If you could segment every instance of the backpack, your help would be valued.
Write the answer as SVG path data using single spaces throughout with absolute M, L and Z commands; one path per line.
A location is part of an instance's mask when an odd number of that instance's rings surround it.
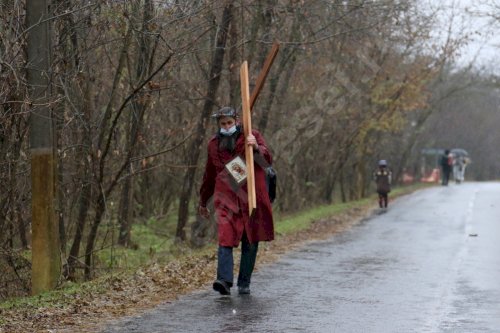
M 261 155 L 256 155 L 259 157 L 254 157 L 256 162 L 264 169 L 265 173 L 265 177 L 266 187 L 270 201 L 272 204 L 274 202 L 276 198 L 277 178 L 277 172 Z
M 265 168 L 266 178 L 266 186 L 270 200 L 271 203 L 273 203 L 276 197 L 277 177 L 276 171 L 274 170 L 272 166 L 269 166 Z

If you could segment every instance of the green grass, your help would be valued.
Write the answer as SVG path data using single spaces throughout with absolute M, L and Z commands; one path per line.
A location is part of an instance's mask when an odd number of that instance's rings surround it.
M 340 214 L 352 208 L 362 206 L 370 202 L 367 198 L 359 201 L 328 205 L 323 205 L 312 208 L 290 216 L 285 216 L 278 219 L 276 224 L 275 229 L 278 234 L 286 234 L 306 229 L 315 221 L 333 216 L 337 214 Z
M 158 262 L 165 262 L 171 259 L 174 248 L 174 234 L 172 227 L 173 222 L 165 220 L 163 221 L 158 221 L 154 219 L 150 219 L 146 224 L 136 224 L 132 226 L 131 235 L 131 240 L 133 244 L 137 244 L 135 248 L 126 248 L 119 246 L 110 247 L 98 252 L 97 256 L 101 265 L 108 269 L 134 269 L 141 266 L 149 264 L 153 261 Z
M 279 234 L 285 234 L 295 232 L 306 229 L 315 221 L 341 214 L 352 208 L 359 207 L 363 207 L 376 204 L 376 193 L 366 198 L 357 201 L 353 201 L 345 203 L 337 203 L 329 205 L 322 205 L 307 209 L 292 215 L 278 217 L 275 226 L 275 231 Z M 390 198 L 394 198 L 401 195 L 407 194 L 419 189 L 428 187 L 433 185 L 421 184 L 412 185 L 403 187 L 397 187 L 391 191 Z
M 0 309 L 32 308 L 42 308 L 56 304 L 62 307 L 65 305 L 64 299 L 75 299 L 79 294 L 86 293 L 99 293 L 104 291 L 105 287 L 100 283 L 100 279 L 95 279 L 97 280 L 85 283 L 79 283 L 65 282 L 63 288 L 51 291 L 45 292 L 35 296 L 30 296 L 14 298 L 9 299 L 0 303 Z

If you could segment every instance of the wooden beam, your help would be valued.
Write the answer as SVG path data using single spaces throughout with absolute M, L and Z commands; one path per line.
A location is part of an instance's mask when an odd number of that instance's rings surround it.
M 256 208 L 256 200 L 255 179 L 254 166 L 253 147 L 246 144 L 246 137 L 252 133 L 250 99 L 248 69 L 248 65 L 247 61 L 244 61 L 240 68 L 240 75 L 241 91 L 243 115 L 243 124 L 245 139 L 245 155 L 247 170 L 247 183 L 248 201 L 249 217 L 254 215 Z
M 279 50 L 279 43 L 275 42 L 267 57 L 263 67 L 257 79 L 255 87 L 250 98 L 250 110 L 253 110 L 253 107 L 260 92 L 276 56 Z

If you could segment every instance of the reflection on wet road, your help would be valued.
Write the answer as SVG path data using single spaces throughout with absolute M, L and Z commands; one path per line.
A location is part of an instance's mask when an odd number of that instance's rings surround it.
M 466 183 L 424 190 L 395 201 L 386 213 L 377 215 L 348 231 L 329 240 L 310 244 L 301 250 L 289 254 L 276 263 L 263 268 L 254 275 L 251 295 L 222 297 L 209 290 L 195 293 L 137 316 L 115 322 L 103 332 L 375 332 L 500 332 L 500 183 Z

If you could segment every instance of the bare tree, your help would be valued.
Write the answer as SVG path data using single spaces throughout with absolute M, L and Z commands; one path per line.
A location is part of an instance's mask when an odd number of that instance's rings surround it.
M 429 124 L 468 119 L 469 103 L 454 98 L 444 98 L 450 81 L 457 80 L 445 66 L 452 66 L 454 54 L 467 38 L 451 37 L 435 47 L 430 35 L 437 14 L 420 9 L 417 1 L 313 0 L 306 2 L 284 0 L 232 1 L 99 1 L 52 0 L 51 5 L 54 15 L 29 26 L 24 25 L 24 2 L 8 0 L 0 3 L 0 152 L 3 158 L 0 168 L 0 229 L 0 270 L 8 272 L 0 278 L 0 295 L 26 293 L 30 261 L 22 261 L 22 249 L 29 249 L 32 241 L 29 225 L 31 217 L 28 130 L 28 114 L 42 110 L 52 117 L 57 160 L 55 173 L 58 205 L 54 209 L 59 230 L 60 250 L 67 259 L 65 277 L 74 280 L 102 273 L 114 266 L 102 264 L 115 251 L 107 251 L 120 243 L 132 249 L 143 248 L 134 234 L 136 224 L 155 224 L 154 231 L 178 240 L 188 240 L 186 233 L 196 195 L 198 167 L 206 157 L 203 150 L 208 133 L 216 131 L 214 123 L 207 121 L 213 109 L 228 104 L 239 106 L 238 63 L 248 59 L 253 82 L 272 43 L 279 40 L 281 50 L 255 107 L 254 119 L 258 129 L 265 132 L 279 174 L 278 193 L 275 210 L 290 211 L 317 204 L 354 199 L 369 195 L 371 166 L 382 156 L 390 161 L 398 175 L 408 168 L 415 168 L 419 149 L 427 145 L 450 142 L 454 135 L 438 139 L 432 136 Z M 36 32 L 41 25 L 54 26 L 53 60 L 44 65 L 43 85 L 50 84 L 54 97 L 40 104 L 26 95 L 26 33 Z M 493 116 L 494 93 L 485 84 L 475 90 L 469 87 L 463 89 L 479 103 L 479 91 L 485 92 L 485 112 L 475 118 L 487 132 L 492 130 L 485 120 Z M 486 153 L 489 149 L 472 139 L 468 148 L 481 152 L 471 171 L 483 178 L 496 174 L 488 168 L 496 165 Z M 191 244 L 204 245 L 214 230 L 199 223 L 191 227 Z M 495 79 L 478 76 L 479 81 L 493 84 Z M 481 139 L 486 143 L 497 138 L 491 135 Z M 463 111 L 450 115 L 452 107 Z
M 141 29 L 135 29 L 141 32 L 137 38 L 139 43 L 138 47 L 136 65 L 136 78 L 133 86 L 140 83 L 150 76 L 153 69 L 152 66 L 153 42 L 151 26 L 151 21 L 153 17 L 154 5 L 152 1 L 146 0 L 143 5 Z M 132 204 L 133 190 L 132 175 L 133 171 L 131 162 L 127 166 L 130 176 L 126 177 L 123 183 L 119 211 L 119 215 L 120 227 L 118 241 L 119 245 L 129 246 L 131 241 L 130 234 L 132 219 Z M 150 100 L 150 93 L 143 93 L 134 97 L 131 104 L 132 111 L 130 113 L 127 125 L 127 133 L 125 151 L 130 151 L 131 156 L 135 155 L 137 141 L 142 127 L 144 115 Z M 140 7 L 137 2 L 133 8 L 133 13 L 140 13 Z
M 207 124 L 211 113 L 215 104 L 215 100 L 220 80 L 220 76 L 223 64 L 226 44 L 229 27 L 233 16 L 232 12 L 233 8 L 233 0 L 229 0 L 225 4 L 220 22 L 217 28 L 218 33 L 216 45 L 212 60 L 207 90 L 204 105 L 197 124 L 195 135 L 189 149 L 190 155 L 187 163 L 190 167 L 184 177 L 183 186 L 180 195 L 179 212 L 177 225 L 176 238 L 182 241 L 186 240 L 186 234 L 184 228 L 188 220 L 189 204 L 192 193 L 196 171 L 195 165 L 197 165 L 205 136 Z

